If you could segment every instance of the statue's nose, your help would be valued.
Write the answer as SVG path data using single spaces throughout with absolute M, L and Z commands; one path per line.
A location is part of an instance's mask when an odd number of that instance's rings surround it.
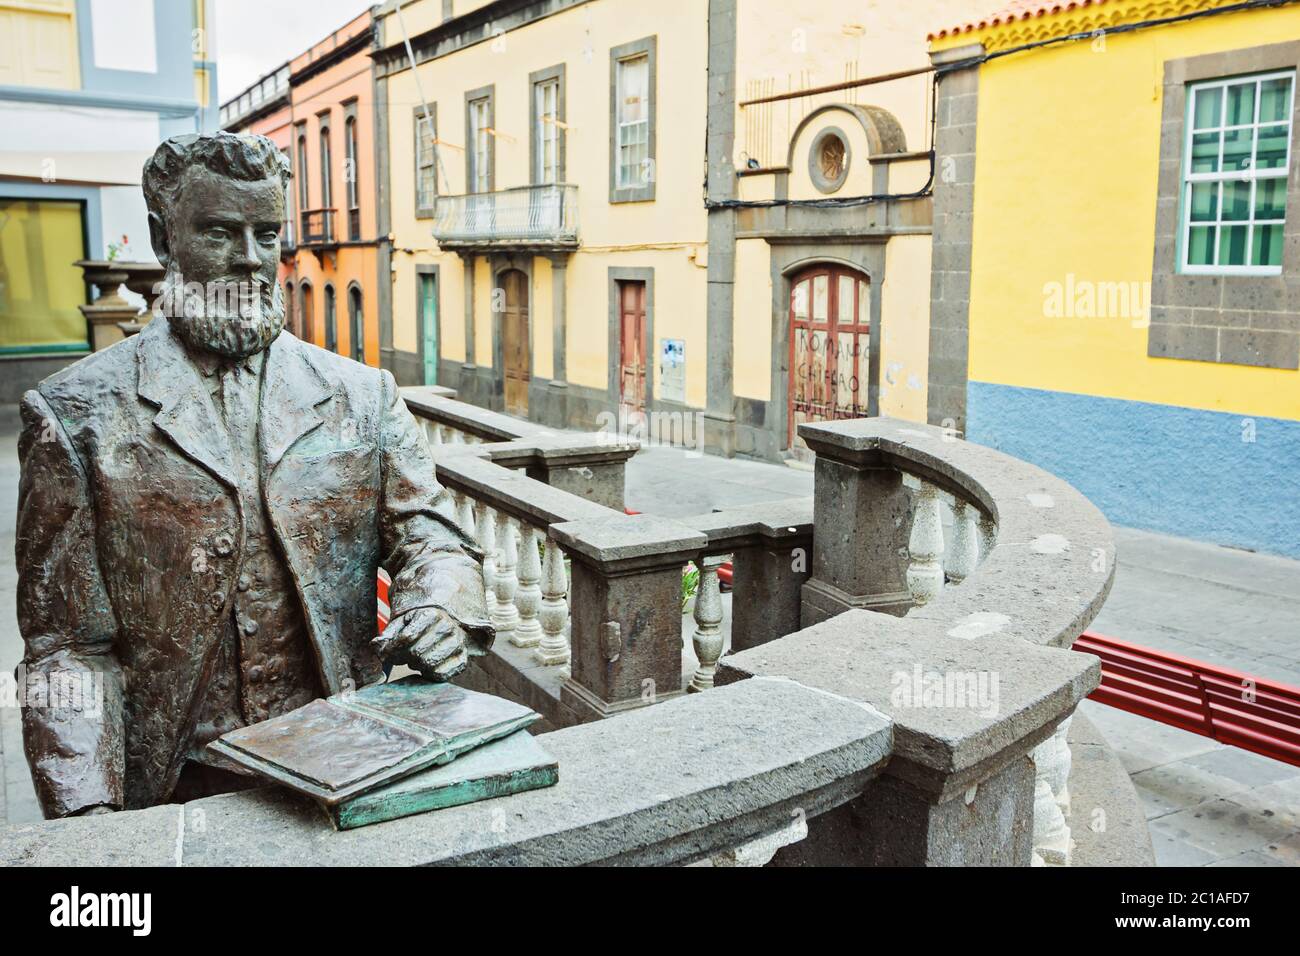
M 261 261 L 258 252 L 256 235 L 252 227 L 248 226 L 243 231 L 235 259 L 235 267 L 254 271 L 260 267 Z

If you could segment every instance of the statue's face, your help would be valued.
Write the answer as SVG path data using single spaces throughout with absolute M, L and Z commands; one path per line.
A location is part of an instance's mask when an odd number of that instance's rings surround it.
M 192 166 L 185 172 L 175 207 L 168 216 L 170 255 L 186 283 L 235 282 L 255 281 L 268 287 L 275 283 L 280 251 L 279 233 L 284 215 L 284 195 L 278 178 L 249 182 L 226 177 L 203 166 Z
M 250 355 L 269 346 L 283 328 L 285 312 L 283 291 L 276 282 L 280 249 L 279 232 L 284 213 L 284 199 L 279 177 L 250 182 L 227 177 L 197 164 L 185 171 L 174 207 L 167 212 L 166 233 L 167 281 L 173 306 L 172 325 L 190 345 L 233 358 Z

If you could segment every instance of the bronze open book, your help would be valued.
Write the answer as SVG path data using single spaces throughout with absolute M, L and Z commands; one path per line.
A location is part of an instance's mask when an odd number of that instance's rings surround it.
M 317 700 L 280 717 L 227 733 L 208 746 L 225 759 L 270 780 L 313 797 L 329 809 L 430 766 L 447 763 L 462 753 L 531 725 L 541 715 L 512 701 L 417 677 L 409 678 Z

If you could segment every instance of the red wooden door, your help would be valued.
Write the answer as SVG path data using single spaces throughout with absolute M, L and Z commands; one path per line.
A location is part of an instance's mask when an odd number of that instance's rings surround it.
M 865 275 L 837 266 L 817 266 L 798 274 L 792 282 L 790 305 L 790 379 L 788 389 L 788 447 L 804 447 L 795 430 L 802 422 L 864 417 L 868 414 L 870 339 L 870 287 Z
M 646 373 L 645 338 L 646 312 L 646 283 L 642 281 L 621 281 L 619 285 L 620 346 L 619 367 L 619 401 L 628 413 L 644 412 L 646 401 L 645 377 Z

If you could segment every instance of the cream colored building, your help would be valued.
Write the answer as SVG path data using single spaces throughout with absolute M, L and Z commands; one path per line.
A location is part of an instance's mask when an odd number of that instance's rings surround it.
M 759 0 L 494 0 L 391 1 L 377 9 L 376 72 L 381 233 L 389 232 L 390 301 L 380 303 L 380 359 L 405 383 L 449 384 L 466 400 L 554 425 L 591 427 L 648 413 L 651 431 L 724 453 L 779 458 L 790 450 L 794 423 L 809 419 L 883 413 L 925 420 L 930 275 L 930 76 L 921 74 L 863 85 L 865 78 L 928 67 L 925 37 L 931 27 L 966 12 L 957 0 L 910 3 Z

